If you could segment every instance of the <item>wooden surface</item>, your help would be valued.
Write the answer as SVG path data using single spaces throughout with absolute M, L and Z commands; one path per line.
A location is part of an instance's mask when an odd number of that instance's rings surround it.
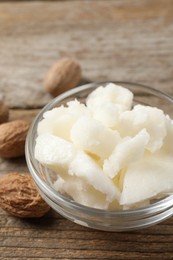
M 28 1 L 0 3 L 0 91 L 4 94 L 7 101 L 12 107 L 35 107 L 42 106 L 51 98 L 43 92 L 42 81 L 45 73 L 51 64 L 59 57 L 68 56 L 77 58 L 81 64 L 83 69 L 83 76 L 91 80 L 121 80 L 141 82 L 164 90 L 170 93 L 173 92 L 173 86 L 172 82 L 173 70 L 173 0 L 129 0 L 101 1 L 97 0 L 87 1 L 60 1 L 46 2 Z
M 45 93 L 42 84 L 43 78 L 45 73 L 54 60 L 64 56 L 77 57 L 83 68 L 83 81 L 106 80 L 115 80 L 134 81 L 147 84 L 173 95 L 173 0 L 146 0 L 84 1 L 55 1 L 51 2 L 23 1 L 0 2 L 0 91 L 11 108 L 10 119 L 27 118 L 31 122 L 41 107 L 52 98 Z M 47 216 L 38 220 L 22 220 L 8 215 L 0 209 L 0 260 L 53 259 L 137 259 L 149 259 L 166 260 L 173 259 L 173 217 L 157 225 L 143 230 L 131 232 L 119 233 L 102 232 L 84 228 L 65 219 L 52 210 Z M 24 158 L 8 160 L 0 159 L 0 174 L 3 175 L 10 171 L 27 171 L 26 164 Z

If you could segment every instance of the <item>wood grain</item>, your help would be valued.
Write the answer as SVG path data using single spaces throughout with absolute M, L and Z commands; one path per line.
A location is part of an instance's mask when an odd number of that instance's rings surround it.
M 77 58 L 83 67 L 83 81 L 108 80 L 134 81 L 150 85 L 173 95 L 173 0 L 116 0 L 102 1 L 98 0 L 88 1 L 76 0 L 72 1 L 16 1 L 0 2 L 0 91 L 11 108 L 10 113 L 10 121 L 25 118 L 31 122 L 43 105 L 53 98 L 44 92 L 42 81 L 46 71 L 53 62 L 60 57 L 68 56 Z M 74 259 L 86 259 L 149 260 L 168 260 L 173 259 L 173 217 L 157 225 L 141 230 L 121 233 L 111 232 L 103 232 L 86 228 L 73 223 L 63 218 L 52 210 L 43 218 L 36 220 L 24 220 L 10 216 L 0 209 L 0 260 L 27 260 Z M 15 171 L 24 172 L 28 171 L 24 157 L 10 160 L 0 159 L 0 176 L 4 175 L 8 172 Z
M 173 253 L 172 243 L 173 241 L 173 222 L 168 220 L 161 224 L 150 228 L 139 231 L 120 233 L 115 233 L 97 231 L 81 227 L 64 219 L 60 216 L 52 211 L 45 217 L 39 220 L 22 220 L 9 216 L 4 213 L 1 213 L 0 227 L 2 237 L 0 249 L 0 259 L 24 259 L 160 259 L 172 259 Z
M 49 67 L 56 59 L 66 56 L 74 57 L 79 60 L 83 69 L 83 76 L 93 81 L 97 80 L 116 80 L 133 81 L 147 84 L 173 94 L 173 19 L 173 0 L 133 0 L 101 1 L 97 0 L 87 1 L 70 1 L 46 2 L 28 1 L 16 2 L 12 4 L 10 2 L 0 3 L 0 79 L 0 92 L 4 93 L 5 99 L 11 107 L 41 107 L 50 99 L 49 95 L 45 93 L 42 82 L 45 74 Z

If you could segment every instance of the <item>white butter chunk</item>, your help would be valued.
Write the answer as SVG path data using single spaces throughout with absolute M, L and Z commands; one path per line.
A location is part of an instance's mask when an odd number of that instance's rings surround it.
M 75 100 L 69 101 L 67 104 L 67 106 L 69 114 L 71 114 L 75 116 L 75 118 L 79 118 L 79 117 L 84 115 L 86 116 L 90 116 L 90 112 L 88 108 L 83 104 L 81 103 L 76 99 Z
M 173 167 L 172 158 L 167 156 L 162 155 L 157 157 L 153 155 L 145 157 L 139 161 L 130 165 L 129 166 L 125 174 L 124 179 L 123 188 L 120 200 L 120 205 L 128 205 L 144 201 L 144 200 L 155 197 L 160 194 L 169 192 L 173 190 Z
M 106 199 L 106 195 L 103 193 L 97 190 L 91 185 L 90 185 L 83 179 L 76 176 L 69 176 L 69 178 L 65 180 L 61 179 L 63 178 L 58 178 L 58 180 L 53 185 L 56 190 L 62 194 L 70 196 L 76 202 L 86 206 L 95 208 L 104 209 L 108 209 L 110 202 Z
M 79 148 L 84 150 L 85 151 L 96 155 L 102 159 L 104 159 L 108 157 L 112 152 L 116 144 L 119 142 L 120 138 L 119 133 L 108 128 L 106 128 L 103 124 L 98 121 L 88 117 L 80 117 L 73 126 L 71 130 L 71 139 L 74 144 Z
M 60 174 L 66 172 L 68 168 L 71 161 L 72 161 L 76 154 L 76 149 L 73 144 L 61 138 L 48 133 L 46 133 L 37 137 L 36 141 L 35 150 L 35 158 L 41 163 L 51 169 L 54 170 L 58 171 Z
M 86 154 L 82 151 L 79 151 L 70 164 L 69 167 L 68 173 L 71 175 L 78 176 L 78 177 L 83 179 L 97 190 L 101 192 L 106 195 L 107 200 L 110 202 L 114 199 L 118 199 L 119 200 L 120 193 L 119 189 L 115 186 L 111 179 L 110 179 L 104 174 L 102 170 L 96 162 Z
M 160 149 L 163 143 L 163 141 L 167 133 L 165 116 L 162 110 L 158 109 L 158 108 L 140 105 L 136 105 L 131 111 L 127 111 L 123 112 L 120 116 L 118 129 L 120 133 L 120 135 L 125 136 L 132 136 L 136 135 L 139 131 L 145 128 L 150 136 L 150 138 L 146 148 L 151 152 L 155 152 Z
M 133 97 L 133 93 L 127 89 L 115 84 L 111 83 L 105 86 L 107 87 L 103 87 L 101 86 L 99 87 L 90 94 L 89 95 L 86 101 L 87 107 L 93 111 L 97 108 L 96 107 L 108 102 L 118 105 L 116 106 L 122 109 L 122 110 L 126 110 L 131 109 Z
M 143 156 L 145 148 L 149 140 L 149 135 L 145 129 L 143 129 L 136 135 L 137 136 L 124 138 L 115 148 L 113 152 L 108 159 L 105 160 L 103 166 L 103 170 L 110 178 L 114 178 L 122 168 L 127 167 L 129 164 L 134 162 L 138 160 Z
M 99 121 L 104 125 L 109 128 L 113 128 L 112 129 L 116 128 L 116 127 L 118 123 L 119 118 L 119 114 L 123 111 L 119 106 L 110 102 L 105 102 L 101 104 L 98 104 L 92 112 L 92 114 L 93 118 Z
M 35 152 L 35 157 L 38 161 L 64 178 L 68 181 L 68 174 L 72 176 L 76 176 L 85 180 L 85 182 L 89 184 L 99 191 L 106 195 L 108 201 L 111 201 L 116 198 L 119 198 L 120 194 L 118 189 L 108 177 L 104 175 L 102 169 L 95 163 L 96 162 L 82 151 L 77 151 L 73 144 L 62 139 L 56 136 L 47 133 L 41 135 L 37 137 L 36 141 Z
M 80 103 L 76 100 L 68 102 L 67 107 L 62 106 L 51 110 L 44 113 L 43 118 L 43 119 L 38 125 L 38 130 L 37 128 L 38 135 L 46 133 L 49 133 L 60 137 L 65 139 L 66 140 L 70 141 L 70 131 L 73 125 L 80 116 L 85 115 L 89 117 L 90 113 L 88 109 L 85 105 Z

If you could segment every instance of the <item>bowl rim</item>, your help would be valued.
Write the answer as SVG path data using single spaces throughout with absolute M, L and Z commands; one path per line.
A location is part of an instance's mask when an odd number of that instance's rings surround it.
M 145 215 L 162 211 L 163 209 L 171 207 L 173 204 L 173 195 L 169 195 L 165 198 L 161 199 L 154 203 L 144 207 L 132 209 L 118 210 L 107 210 L 89 207 L 76 202 L 74 200 L 67 197 L 61 194 L 54 189 L 49 185 L 41 178 L 39 176 L 37 167 L 38 161 L 34 157 L 34 156 L 31 152 L 35 141 L 30 138 L 36 130 L 37 125 L 40 120 L 45 112 L 54 107 L 59 102 L 68 97 L 77 93 L 111 83 L 119 85 L 124 84 L 122 85 L 127 85 L 144 88 L 150 93 L 171 102 L 173 105 L 173 97 L 170 95 L 154 88 L 140 83 L 124 81 L 105 81 L 101 82 L 97 81 L 81 85 L 77 87 L 67 91 L 54 98 L 45 105 L 37 115 L 33 121 L 28 132 L 25 144 L 25 155 L 27 164 L 31 175 L 35 181 L 37 186 L 52 200 L 56 203 L 58 202 L 63 205 L 77 210 L 82 210 L 83 212 L 90 213 L 95 216 L 102 215 L 112 217 L 118 216 L 125 217 L 131 215 Z

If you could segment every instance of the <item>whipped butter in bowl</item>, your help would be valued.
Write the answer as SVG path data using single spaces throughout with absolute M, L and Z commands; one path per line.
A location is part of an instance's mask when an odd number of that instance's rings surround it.
M 26 157 L 28 166 L 41 194 L 47 203 L 60 214 L 76 223 L 100 230 L 121 231 L 146 227 L 157 223 L 169 217 L 173 214 L 173 166 L 173 119 L 173 99 L 169 96 L 152 88 L 138 84 L 122 82 L 108 83 L 93 83 L 81 86 L 65 93 L 52 100 L 40 113 L 35 120 L 28 134 L 26 145 Z

